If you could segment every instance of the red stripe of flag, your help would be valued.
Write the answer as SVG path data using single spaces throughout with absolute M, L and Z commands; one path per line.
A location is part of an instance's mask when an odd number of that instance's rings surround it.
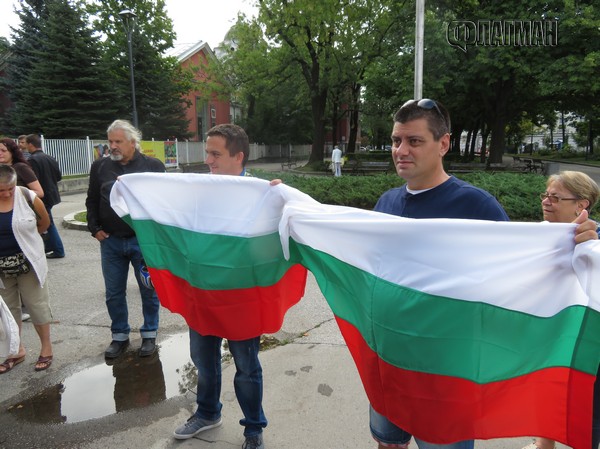
M 356 364 L 365 389 L 373 408 L 407 431 L 428 442 L 444 444 L 465 440 L 525 436 L 542 436 L 559 441 L 576 449 L 589 449 L 591 445 L 592 399 L 595 376 L 562 367 L 546 369 L 503 381 L 481 384 L 454 377 L 424 373 L 398 368 L 385 362 L 368 346 L 356 327 L 341 318 L 335 317 Z
M 172 312 L 181 314 L 191 328 L 203 335 L 213 335 L 235 340 L 243 340 L 255 337 L 265 333 L 274 333 L 280 329 L 286 312 L 303 297 L 306 282 L 307 270 L 300 265 L 293 265 L 276 284 L 265 287 L 255 287 L 243 289 L 219 290 L 204 290 L 193 287 L 185 280 L 174 275 L 167 270 L 148 268 L 161 304 Z

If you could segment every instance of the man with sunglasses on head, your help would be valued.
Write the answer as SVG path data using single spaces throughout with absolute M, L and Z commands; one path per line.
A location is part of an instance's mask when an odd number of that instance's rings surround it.
M 496 199 L 487 192 L 446 173 L 442 161 L 450 146 L 451 121 L 448 112 L 441 103 L 428 99 L 408 100 L 394 115 L 394 124 L 392 132 L 392 156 L 398 175 L 406 180 L 406 185 L 389 190 L 382 195 L 375 206 L 376 211 L 404 217 L 420 219 L 437 218 L 475 219 L 497 221 L 509 221 L 508 216 Z M 386 448 L 407 448 L 412 435 L 398 427 L 370 406 L 370 426 L 372 435 L 379 445 L 379 449 Z M 450 444 L 433 444 L 415 437 L 419 449 L 474 449 L 474 440 L 457 442 Z M 598 237 L 594 235 L 595 224 L 586 216 L 576 223 L 582 223 L 577 229 L 576 243 Z M 420 435 L 426 439 L 428 435 Z

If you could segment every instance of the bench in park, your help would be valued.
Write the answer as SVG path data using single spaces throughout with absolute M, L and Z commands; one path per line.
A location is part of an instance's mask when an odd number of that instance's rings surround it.
M 299 163 L 300 159 L 298 156 L 294 156 L 292 155 L 281 160 L 281 166 L 282 170 L 284 170 L 286 166 L 288 170 L 292 168 L 293 167 L 297 167 Z
M 393 172 L 393 167 L 390 161 L 370 161 L 352 160 L 348 160 L 342 167 L 342 172 L 351 175 L 357 175 L 380 174 L 388 174 L 389 172 Z
M 543 162 L 530 159 L 512 158 L 520 160 L 514 161 L 513 164 L 495 163 L 457 163 L 453 162 L 448 165 L 448 172 L 453 173 L 470 173 L 476 171 L 498 172 L 519 173 L 543 173 L 544 169 Z
M 544 169 L 545 169 L 543 161 L 536 159 L 530 158 L 526 158 L 515 156 L 513 156 L 513 167 L 520 170 L 525 172 L 538 173 L 544 173 Z
M 459 163 L 451 162 L 447 170 L 452 173 L 470 173 L 474 171 L 482 171 L 486 170 L 486 163 Z

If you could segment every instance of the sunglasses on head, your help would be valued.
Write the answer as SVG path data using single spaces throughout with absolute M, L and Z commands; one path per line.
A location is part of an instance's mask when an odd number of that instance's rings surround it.
M 421 99 L 419 100 L 409 100 L 404 103 L 401 109 L 408 106 L 415 104 L 420 108 L 427 110 L 435 109 L 440 116 L 443 120 L 447 127 L 448 123 L 445 116 L 440 109 L 435 101 L 431 99 Z

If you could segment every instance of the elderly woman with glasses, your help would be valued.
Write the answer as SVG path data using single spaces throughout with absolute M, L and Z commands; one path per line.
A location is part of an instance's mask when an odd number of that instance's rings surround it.
M 40 355 L 35 364 L 35 371 L 45 370 L 51 365 L 53 356 L 50 335 L 50 323 L 52 319 L 46 278 L 48 270 L 41 233 L 48 228 L 50 221 L 44 205 L 34 192 L 24 187 L 17 186 L 17 174 L 10 165 L 0 165 L 0 294 L 8 306 L 20 330 L 22 325 L 21 314 L 21 301 L 27 307 L 41 343 Z M 27 353 L 21 342 L 18 352 L 10 355 L 0 366 L 0 374 L 4 374 L 23 361 Z
M 543 217 L 545 221 L 560 223 L 570 223 L 585 210 L 589 213 L 596 203 L 600 195 L 600 189 L 596 182 L 585 173 L 574 171 L 563 171 L 548 178 L 545 192 L 540 194 Z M 599 443 L 598 412 L 597 408 L 600 404 L 600 388 L 596 384 L 594 392 L 594 409 L 593 448 L 597 448 Z M 555 449 L 555 441 L 545 438 L 538 438 L 523 449 Z

